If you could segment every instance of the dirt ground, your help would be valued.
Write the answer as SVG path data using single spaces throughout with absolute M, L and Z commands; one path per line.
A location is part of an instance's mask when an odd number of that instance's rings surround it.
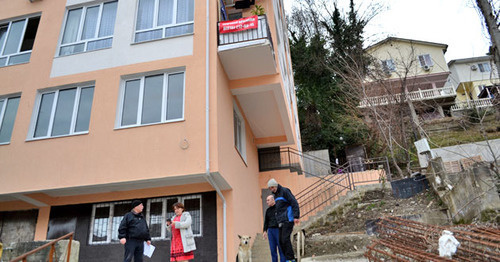
M 430 210 L 438 210 L 443 208 L 433 191 L 428 189 L 408 199 L 400 199 L 393 197 L 391 190 L 380 190 L 370 191 L 365 194 L 360 201 L 342 209 L 338 209 L 328 215 L 323 222 L 316 223 L 306 231 L 306 236 L 310 236 L 319 234 L 324 235 L 335 233 L 360 232 L 366 232 L 366 222 L 372 220 L 385 216 L 406 216 L 428 212 Z
M 432 210 L 441 210 L 444 208 L 432 190 L 426 190 L 408 199 L 399 199 L 392 196 L 391 190 L 377 190 L 367 192 L 362 198 L 332 212 L 326 217 L 322 221 L 318 221 L 306 230 L 306 256 L 332 254 L 339 254 L 360 251 L 369 243 L 374 236 L 369 236 L 365 233 L 372 228 L 376 219 L 385 216 L 402 216 L 408 218 L 426 213 Z

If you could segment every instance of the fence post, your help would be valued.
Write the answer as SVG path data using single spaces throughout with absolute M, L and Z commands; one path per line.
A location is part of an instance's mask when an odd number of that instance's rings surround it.
M 55 247 L 55 243 L 51 245 L 51 249 L 49 255 L 49 262 L 53 262 L 53 258 Z
M 387 167 L 387 171 L 388 181 L 391 182 L 392 182 L 392 177 L 389 164 L 388 159 L 389 158 L 385 157 Z
M 68 248 L 67 261 L 67 262 L 71 262 L 70 261 L 71 248 L 73 236 L 71 236 L 69 240 Z

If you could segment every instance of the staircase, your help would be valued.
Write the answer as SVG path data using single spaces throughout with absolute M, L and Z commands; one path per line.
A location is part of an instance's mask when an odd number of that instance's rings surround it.
M 361 262 L 368 261 L 363 256 L 364 252 L 364 248 L 371 240 L 373 238 L 363 233 L 357 232 L 359 233 L 351 233 L 339 234 L 332 237 L 317 238 L 318 245 L 320 245 L 324 242 L 328 242 L 332 244 L 341 243 L 349 243 L 350 245 L 346 248 L 342 254 L 319 256 L 312 258 L 303 258 L 297 261 L 308 262 L 314 261 L 319 262 Z M 352 201 L 360 199 L 365 192 L 377 189 L 383 188 L 384 185 L 378 183 L 370 185 L 359 186 L 354 190 L 348 191 L 345 195 L 341 196 L 330 204 L 314 214 L 314 216 L 310 216 L 309 219 L 294 228 L 294 238 L 292 241 L 295 247 L 297 259 L 299 257 L 296 246 L 301 244 L 297 242 L 297 234 L 302 230 L 307 228 L 312 224 L 320 220 L 334 210 L 348 204 Z M 268 240 L 264 239 L 260 233 L 255 236 L 255 238 L 252 247 L 252 262 L 267 262 L 271 261 L 271 257 L 269 247 Z M 352 247 L 356 247 L 353 251 Z
M 345 204 L 350 199 L 356 196 L 357 188 L 361 186 L 362 190 L 369 190 L 366 185 L 371 188 L 376 187 L 381 187 L 381 182 L 391 181 L 390 171 L 387 158 L 369 159 L 358 162 L 353 165 L 349 163 L 342 165 L 336 165 L 317 157 L 303 153 L 292 148 L 278 148 L 259 153 L 260 172 L 281 169 L 286 169 L 316 180 L 315 182 L 295 195 L 300 207 L 301 213 L 301 226 L 295 227 L 294 235 L 302 229 L 313 223 L 325 214 L 338 207 Z M 252 249 L 252 261 L 257 262 L 266 262 L 271 260 L 268 241 L 264 239 L 260 233 L 256 235 Z M 317 260 L 318 258 L 305 259 L 301 261 L 367 261 L 365 260 L 359 260 L 359 255 L 355 251 L 351 260 L 346 260 L 346 256 L 339 260 Z M 308 161 L 308 169 L 304 168 L 304 161 Z M 362 257 L 362 251 L 358 252 Z M 360 245 L 360 248 L 365 246 Z
M 286 169 L 316 180 L 315 182 L 295 195 L 300 207 L 301 215 L 300 219 L 303 221 L 314 215 L 319 211 L 333 203 L 348 192 L 354 190 L 358 185 L 374 184 L 391 180 L 390 170 L 387 158 L 361 159 L 352 163 L 348 162 L 343 165 L 338 165 L 330 163 L 330 161 L 313 156 L 288 147 L 274 148 L 259 151 L 259 167 L 261 172 L 282 169 Z
M 266 262 L 271 261 L 271 255 L 268 240 L 263 238 L 263 235 L 259 232 L 255 237 L 252 247 L 252 262 Z

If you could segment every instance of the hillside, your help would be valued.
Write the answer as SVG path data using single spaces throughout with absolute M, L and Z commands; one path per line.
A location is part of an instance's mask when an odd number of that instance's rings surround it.
M 353 199 L 347 204 L 336 209 L 306 229 L 306 252 L 305 257 L 309 257 L 327 255 L 343 254 L 351 252 L 362 252 L 373 237 L 366 234 L 373 230 L 375 219 L 385 216 L 400 216 L 406 218 L 414 219 L 431 223 L 442 224 L 447 222 L 446 213 L 434 194 L 431 190 L 427 190 L 407 199 L 400 199 L 393 197 L 390 189 L 369 191 L 362 195 Z

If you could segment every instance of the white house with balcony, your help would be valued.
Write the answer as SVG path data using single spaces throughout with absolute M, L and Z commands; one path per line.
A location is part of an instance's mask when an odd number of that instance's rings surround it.
M 415 107 L 415 113 L 425 120 L 444 117 L 450 114 L 450 109 L 454 102 L 456 95 L 455 88 L 448 82 L 449 70 L 444 55 L 448 46 L 444 44 L 401 38 L 389 37 L 365 49 L 377 64 L 371 69 L 380 69 L 381 74 L 373 75 L 368 81 L 365 97 L 361 99 L 359 108 L 367 108 L 377 106 L 386 106 L 392 104 L 405 103 L 410 99 Z
M 454 106 L 451 107 L 452 112 L 457 112 L 469 109 L 478 108 L 484 108 L 493 106 L 493 100 L 497 95 L 498 97 L 500 80 L 497 69 L 489 56 L 483 56 L 479 57 L 475 57 L 462 59 L 451 60 L 448 64 L 451 73 L 450 80 L 457 94 Z

